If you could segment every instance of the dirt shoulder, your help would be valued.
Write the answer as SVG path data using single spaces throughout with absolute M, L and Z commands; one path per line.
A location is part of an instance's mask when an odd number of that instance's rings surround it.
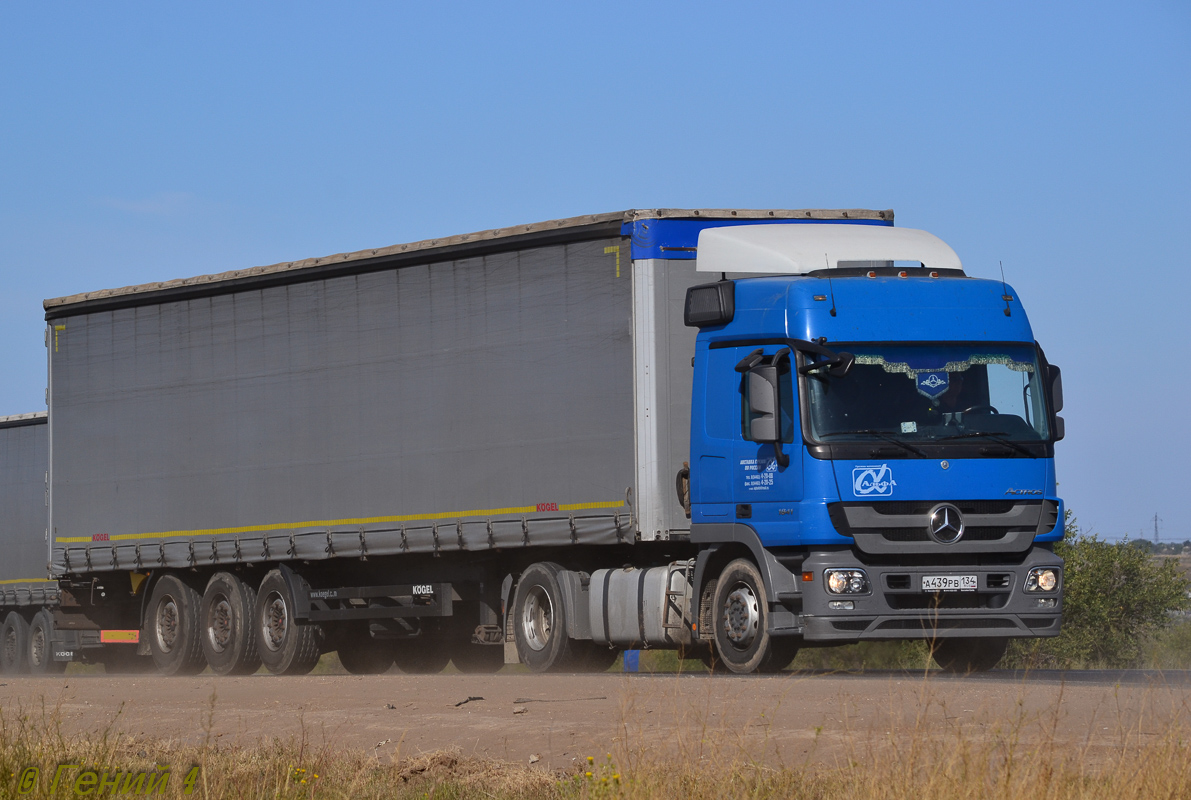
M 1125 685 L 1042 680 L 943 679 L 900 673 L 869 676 L 787 674 L 776 676 L 637 675 L 341 676 L 212 678 L 76 675 L 63 678 L 10 678 L 0 686 L 2 713 L 56 714 L 66 734 L 112 731 L 134 738 L 201 744 L 208 736 L 219 745 L 248 745 L 275 739 L 304 739 L 310 745 L 373 754 L 382 762 L 443 749 L 560 769 L 594 756 L 741 759 L 791 766 L 811 762 L 836 763 L 913 734 L 979 739 L 1012 734 L 1041 738 L 1088 754 L 1118 748 L 1126 739 L 1191 721 L 1191 686 L 1154 679 Z

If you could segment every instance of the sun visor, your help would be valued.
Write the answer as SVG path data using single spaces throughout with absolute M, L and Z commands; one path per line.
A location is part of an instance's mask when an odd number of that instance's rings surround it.
M 799 223 L 789 224 L 746 225 L 705 229 L 699 233 L 696 270 L 704 272 L 787 274 L 802 274 L 827 268 L 893 266 L 898 262 L 918 262 L 932 269 L 962 269 L 962 263 L 953 249 L 939 238 L 923 230 L 872 225 Z

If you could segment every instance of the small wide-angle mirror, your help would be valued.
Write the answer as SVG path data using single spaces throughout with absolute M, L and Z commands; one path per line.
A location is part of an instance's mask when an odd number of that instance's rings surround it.
M 779 407 L 777 369 L 773 366 L 760 366 L 750 369 L 747 374 L 748 384 L 748 402 L 750 414 L 749 433 L 751 439 L 758 442 L 776 442 L 779 437 L 779 428 L 777 411 Z

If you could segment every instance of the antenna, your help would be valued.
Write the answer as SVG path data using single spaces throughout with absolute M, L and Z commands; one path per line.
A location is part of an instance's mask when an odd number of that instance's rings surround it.
M 835 317 L 837 316 L 837 311 L 834 297 L 832 279 L 829 273 L 827 277 L 829 284 L 829 292 L 831 299 L 832 306 L 830 310 L 830 316 Z M 825 261 L 827 269 L 830 269 L 830 261 L 827 253 L 825 253 Z
M 1013 298 L 1008 294 L 1004 271 L 1003 261 L 999 261 L 1001 273 L 1003 290 L 1002 298 L 1005 302 L 1006 306 L 1003 313 L 1008 317 L 1011 316 L 1010 302 Z

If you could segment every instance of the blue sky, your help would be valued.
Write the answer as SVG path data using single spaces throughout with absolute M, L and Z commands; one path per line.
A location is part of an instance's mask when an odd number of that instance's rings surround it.
M 1191 539 L 1191 342 L 1187 240 L 1191 179 L 1191 7 L 1186 2 L 1085 3 L 776 3 L 476 4 L 348 3 L 67 4 L 4 2 L 0 18 L 0 415 L 44 408 L 43 297 L 251 266 L 531 221 L 635 207 L 863 207 L 896 209 L 898 225 L 930 229 L 957 249 L 970 274 L 993 277 L 1001 260 L 1051 360 L 1064 368 L 1068 438 L 1057 447 L 1060 490 L 1085 528 L 1109 537 L 1152 531 L 1155 512 L 1165 539 Z

